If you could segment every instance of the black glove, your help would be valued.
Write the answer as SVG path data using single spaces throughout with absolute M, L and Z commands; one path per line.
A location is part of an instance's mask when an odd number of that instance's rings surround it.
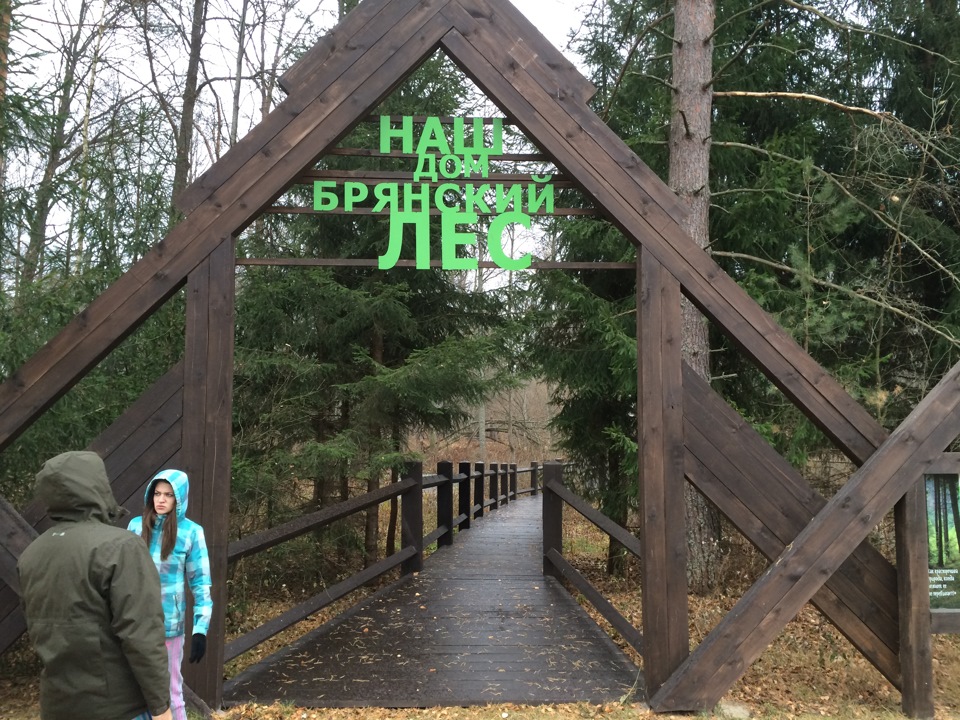
M 189 661 L 191 663 L 198 663 L 204 656 L 206 648 L 206 639 L 205 635 L 197 633 L 192 636 L 192 640 Z

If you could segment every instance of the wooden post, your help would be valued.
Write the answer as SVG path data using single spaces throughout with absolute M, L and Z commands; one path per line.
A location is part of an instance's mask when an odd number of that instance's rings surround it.
M 474 488 L 474 504 L 477 508 L 474 514 L 474 518 L 478 519 L 483 517 L 484 513 L 485 491 L 486 487 L 485 474 L 485 467 L 483 462 L 477 462 L 475 465 L 476 478 Z
M 415 485 L 401 495 L 401 544 L 403 548 L 413 546 L 416 551 L 415 555 L 401 564 L 401 573 L 405 575 L 421 571 L 423 562 L 423 468 L 421 462 L 408 462 L 404 470 L 404 478 L 411 478 L 415 481 Z
M 491 510 L 499 509 L 499 490 L 498 467 L 498 463 L 490 463 L 488 467 L 488 488 L 489 498 L 491 502 Z
M 652 696 L 689 655 L 683 460 L 685 452 L 683 432 L 680 286 L 642 246 L 638 251 L 637 284 L 638 402 L 638 451 L 642 557 L 641 562 L 642 613 L 644 643 L 644 674 L 648 693 Z
M 510 501 L 509 484 L 509 465 L 505 463 L 500 463 L 500 495 L 503 505 L 507 505 Z
M 925 477 L 913 486 L 895 506 L 895 526 L 899 608 L 900 656 L 902 680 L 901 689 L 901 705 L 904 714 L 911 718 L 925 719 L 934 717 L 934 698 L 929 585 L 928 535 Z
M 546 462 L 543 468 L 544 480 L 542 506 L 543 544 L 543 571 L 545 575 L 561 578 L 561 573 L 547 558 L 548 553 L 553 549 L 562 554 L 562 529 L 563 499 L 550 489 L 550 484 L 554 482 L 562 484 L 563 465 L 555 462 Z
M 210 560 L 213 611 L 205 656 L 200 664 L 184 664 L 185 681 L 208 706 L 219 709 L 222 703 L 229 519 L 232 442 L 232 403 L 234 347 L 235 263 L 234 237 L 227 237 L 189 276 L 187 292 L 181 463 L 190 480 L 188 515 L 203 527 Z
M 437 487 L 437 520 L 438 526 L 446 526 L 447 531 L 438 538 L 438 547 L 453 545 L 453 523 L 454 519 L 453 508 L 453 463 L 449 461 L 442 461 L 438 463 L 437 474 L 444 477 L 448 480 Z
M 28 523 L 4 497 L 0 496 L 0 547 L 0 579 L 10 587 L 17 595 L 21 595 L 17 565 L 20 556 L 26 548 L 38 535 L 37 531 Z
M 459 527 L 459 531 L 468 530 L 471 526 L 473 497 L 471 484 L 472 470 L 470 462 L 460 462 L 458 468 L 458 472 L 464 479 L 460 481 L 458 489 L 458 507 L 459 515 L 464 518 Z
M 509 467 L 509 489 L 508 496 L 514 499 L 518 498 L 518 482 L 517 463 L 511 463 Z
M 538 461 L 531 461 L 530 480 L 532 491 L 532 495 L 535 496 L 539 493 L 539 489 L 538 485 L 539 479 L 538 472 L 539 470 Z

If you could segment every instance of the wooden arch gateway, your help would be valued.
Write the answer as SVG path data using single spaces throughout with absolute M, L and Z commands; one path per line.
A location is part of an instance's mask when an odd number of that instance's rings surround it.
M 680 229 L 684 210 L 675 196 L 586 105 L 594 89 L 508 0 L 365 0 L 281 78 L 287 99 L 177 199 L 185 218 L 170 234 L 0 386 L 0 451 L 7 449 L 24 430 L 171 296 L 187 286 L 187 326 L 185 358 L 158 381 L 90 447 L 104 456 L 120 501 L 136 495 L 145 477 L 169 462 L 178 464 L 194 478 L 191 510 L 208 531 L 216 606 L 207 663 L 188 680 L 199 695 L 216 708 L 221 700 L 231 434 L 235 237 L 438 48 L 447 54 L 638 248 L 638 369 L 641 476 L 644 671 L 652 708 L 662 712 L 711 709 L 809 600 L 900 690 L 909 715 L 933 716 L 930 633 L 960 630 L 957 616 L 931 616 L 927 588 L 926 531 L 921 477 L 932 468 L 960 465 L 946 450 L 960 433 L 960 366 L 955 367 L 900 426 L 890 435 Z M 824 500 L 681 360 L 679 336 L 681 292 L 730 337 L 859 469 L 830 501 Z M 684 477 L 711 499 L 774 563 L 692 653 L 689 648 L 684 553 L 682 484 Z M 16 606 L 15 558 L 43 520 L 41 509 L 31 505 L 22 516 L 0 503 L 4 529 L 0 537 L 0 650 L 23 632 L 23 620 Z M 896 569 L 866 542 L 869 531 L 896 505 L 898 551 Z

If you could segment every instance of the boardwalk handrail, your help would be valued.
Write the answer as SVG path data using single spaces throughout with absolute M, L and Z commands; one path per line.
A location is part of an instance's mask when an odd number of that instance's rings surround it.
M 283 524 L 230 543 L 228 547 L 228 562 L 233 562 L 247 556 L 258 553 L 309 532 L 320 529 L 332 523 L 402 494 L 414 485 L 413 479 L 405 479 L 398 482 L 312 513 L 305 515 Z
M 228 563 L 263 551 L 395 498 L 402 498 L 401 548 L 384 559 L 366 568 L 227 643 L 224 649 L 224 663 L 229 661 L 399 566 L 404 578 L 422 569 L 424 549 L 436 542 L 438 546 L 453 544 L 454 532 L 469 529 L 471 520 L 482 516 L 486 508 L 495 509 L 520 495 L 539 492 L 539 464 L 533 461 L 529 468 L 517 468 L 516 464 L 491 463 L 486 469 L 483 463 L 460 462 L 458 466 L 459 472 L 454 474 L 452 461 L 439 462 L 437 475 L 424 476 L 421 462 L 408 463 L 400 479 L 394 483 L 230 543 L 227 550 Z M 436 489 L 437 528 L 423 535 L 423 489 Z M 519 489 L 517 477 L 523 474 L 530 474 L 530 488 Z M 458 515 L 454 517 L 454 486 L 458 488 Z M 484 500 L 486 487 L 490 491 L 489 499 Z
M 563 522 L 563 502 L 567 504 L 606 534 L 616 540 L 635 556 L 640 557 L 641 546 L 639 540 L 625 529 L 605 516 L 563 485 L 562 480 L 563 465 L 559 463 L 546 463 L 544 467 L 543 504 L 543 534 L 544 574 L 567 580 L 581 593 L 634 650 L 643 654 L 643 638 L 641 633 L 572 565 L 562 556 Z
M 330 588 L 326 589 L 304 602 L 259 626 L 255 629 L 227 643 L 224 650 L 224 662 L 228 662 L 296 623 L 306 619 L 307 617 L 405 562 L 416 554 L 416 549 L 408 546 L 395 554 L 365 569 Z

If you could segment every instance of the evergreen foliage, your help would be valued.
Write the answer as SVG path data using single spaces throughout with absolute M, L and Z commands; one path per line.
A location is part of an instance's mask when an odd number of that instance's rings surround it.
M 892 429 L 958 358 L 957 298 L 956 143 L 952 131 L 956 120 L 957 10 L 954 4 L 907 2 L 861 4 L 856 13 L 845 5 L 814 7 L 791 3 L 725 3 L 717 7 L 711 178 L 711 251 L 720 264 L 814 356 L 886 425 Z M 671 4 L 609 0 L 594 7 L 579 44 L 599 92 L 593 103 L 620 135 L 662 177 L 666 169 L 665 145 L 669 106 Z M 712 363 L 716 386 L 796 462 L 829 447 L 828 441 L 720 333 L 714 333 Z
M 242 467 L 267 466 L 247 493 L 241 485 L 234 498 L 242 514 L 251 514 L 247 504 L 270 496 L 270 513 L 291 511 L 275 498 L 303 496 L 303 486 L 296 492 L 275 492 L 263 483 L 311 486 L 311 505 L 317 507 L 379 485 L 382 474 L 403 464 L 408 434 L 420 431 L 451 432 L 462 425 L 477 404 L 485 401 L 506 381 L 498 381 L 499 352 L 496 331 L 501 322 L 496 295 L 465 292 L 456 274 L 441 270 L 333 268 L 246 268 L 238 291 L 237 336 L 236 457 Z M 390 222 L 368 214 L 262 219 L 240 243 L 244 253 L 269 256 L 371 259 L 387 252 Z M 463 77 L 440 57 L 432 58 L 390 95 L 374 115 L 454 115 L 464 100 Z M 390 158 L 358 160 L 331 155 L 324 160 L 325 169 L 399 169 L 403 161 Z M 340 145 L 355 148 L 379 147 L 377 123 L 361 123 Z M 433 257 L 439 257 L 439 225 L 432 230 Z M 405 257 L 413 257 L 413 236 L 405 238 Z M 299 196 L 298 204 L 309 204 L 309 197 Z M 272 524 L 278 517 L 265 517 L 265 524 Z
M 630 505 L 636 496 L 637 458 L 636 432 L 637 368 L 635 273 L 630 271 L 595 271 L 538 273 L 530 280 L 532 337 L 529 361 L 552 388 L 551 399 L 556 409 L 551 425 L 558 435 L 558 444 L 575 469 L 573 479 L 583 493 L 597 501 L 602 512 L 623 525 L 627 524 Z M 604 222 L 590 219 L 566 224 L 556 243 L 564 259 L 582 261 L 632 261 L 634 248 Z

